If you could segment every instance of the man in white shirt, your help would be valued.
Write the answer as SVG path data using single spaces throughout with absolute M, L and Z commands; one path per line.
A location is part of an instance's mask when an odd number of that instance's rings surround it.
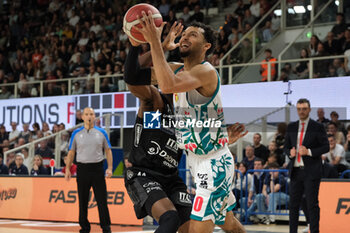
M 252 0 L 252 4 L 249 9 L 250 9 L 251 14 L 257 18 L 261 17 L 260 16 L 260 2 L 257 0 Z
M 15 122 L 11 122 L 12 131 L 9 134 L 9 139 L 10 145 L 14 145 L 17 140 L 20 133 L 17 129 L 17 123 Z
M 330 151 L 327 153 L 322 155 L 322 157 L 327 159 L 329 163 L 336 167 L 338 172 L 340 173 L 349 168 L 350 166 L 350 164 L 346 161 L 345 156 L 345 151 L 343 146 L 339 144 L 336 143 L 336 140 L 334 135 L 330 134 L 328 134 L 328 139 L 330 147 Z

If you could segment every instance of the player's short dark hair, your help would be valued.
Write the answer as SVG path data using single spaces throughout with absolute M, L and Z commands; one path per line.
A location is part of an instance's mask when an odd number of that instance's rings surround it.
M 311 106 L 309 100 L 305 98 L 302 98 L 298 100 L 297 103 L 298 104 L 307 103 L 310 108 Z
M 211 44 L 211 46 L 206 52 L 206 56 L 210 55 L 215 49 L 216 45 L 217 37 L 217 32 L 211 27 L 202 23 L 198 22 L 194 22 L 187 26 L 190 27 L 195 27 L 202 28 L 204 31 L 203 35 L 206 41 Z
M 275 168 L 275 169 L 279 169 L 281 167 L 277 164 L 279 163 L 274 162 L 268 165 L 269 170 L 270 169 Z
M 261 162 L 262 166 L 264 164 L 264 160 L 262 158 L 256 157 L 254 162 L 257 162 L 255 161 L 260 162 Z

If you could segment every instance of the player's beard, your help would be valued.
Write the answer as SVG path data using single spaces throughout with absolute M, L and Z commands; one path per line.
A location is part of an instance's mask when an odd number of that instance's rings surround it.
M 181 52 L 180 50 L 180 57 L 184 58 L 189 56 L 190 54 L 190 50 L 186 50 L 188 51 L 186 51 Z

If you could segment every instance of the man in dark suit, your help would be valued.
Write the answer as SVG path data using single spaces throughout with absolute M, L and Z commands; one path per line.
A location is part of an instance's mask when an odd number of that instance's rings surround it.
M 318 195 L 321 177 L 322 175 L 322 159 L 321 155 L 329 151 L 329 144 L 325 130 L 323 125 L 309 118 L 309 114 L 311 110 L 310 103 L 307 99 L 299 99 L 297 103 L 297 110 L 300 120 L 289 124 L 287 130 L 284 147 L 284 150 L 291 160 L 288 165 L 289 169 L 289 174 L 291 179 L 290 186 L 290 223 L 290 233 L 297 233 L 299 213 L 299 210 L 303 194 L 305 194 L 306 201 L 308 212 L 310 219 L 310 229 L 311 233 L 319 233 L 319 228 L 320 210 L 318 202 Z

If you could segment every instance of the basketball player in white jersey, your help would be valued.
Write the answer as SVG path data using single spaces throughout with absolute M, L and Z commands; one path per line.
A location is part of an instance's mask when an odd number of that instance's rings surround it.
M 232 210 L 235 206 L 236 202 L 231 190 L 234 172 L 234 160 L 227 146 L 228 142 L 228 137 L 222 109 L 220 86 L 220 79 L 214 67 L 204 60 L 214 49 L 216 40 L 215 32 L 208 26 L 198 23 L 192 24 L 183 32 L 179 44 L 180 52 L 185 64 L 168 64 L 165 58 L 161 42 L 161 33 L 165 24 L 158 28 L 154 24 L 151 14 L 143 13 L 143 18 L 139 17 L 142 28 L 137 30 L 142 33 L 145 39 L 150 45 L 153 64 L 151 76 L 156 79 L 160 88 L 163 93 L 173 93 L 175 110 L 178 122 L 183 122 L 175 126 L 179 146 L 187 151 L 189 165 L 196 184 L 196 194 L 192 208 L 190 228 L 189 233 L 208 233 L 213 232 L 214 226 L 218 225 L 226 232 L 238 233 L 245 232 L 244 228 L 234 216 Z

